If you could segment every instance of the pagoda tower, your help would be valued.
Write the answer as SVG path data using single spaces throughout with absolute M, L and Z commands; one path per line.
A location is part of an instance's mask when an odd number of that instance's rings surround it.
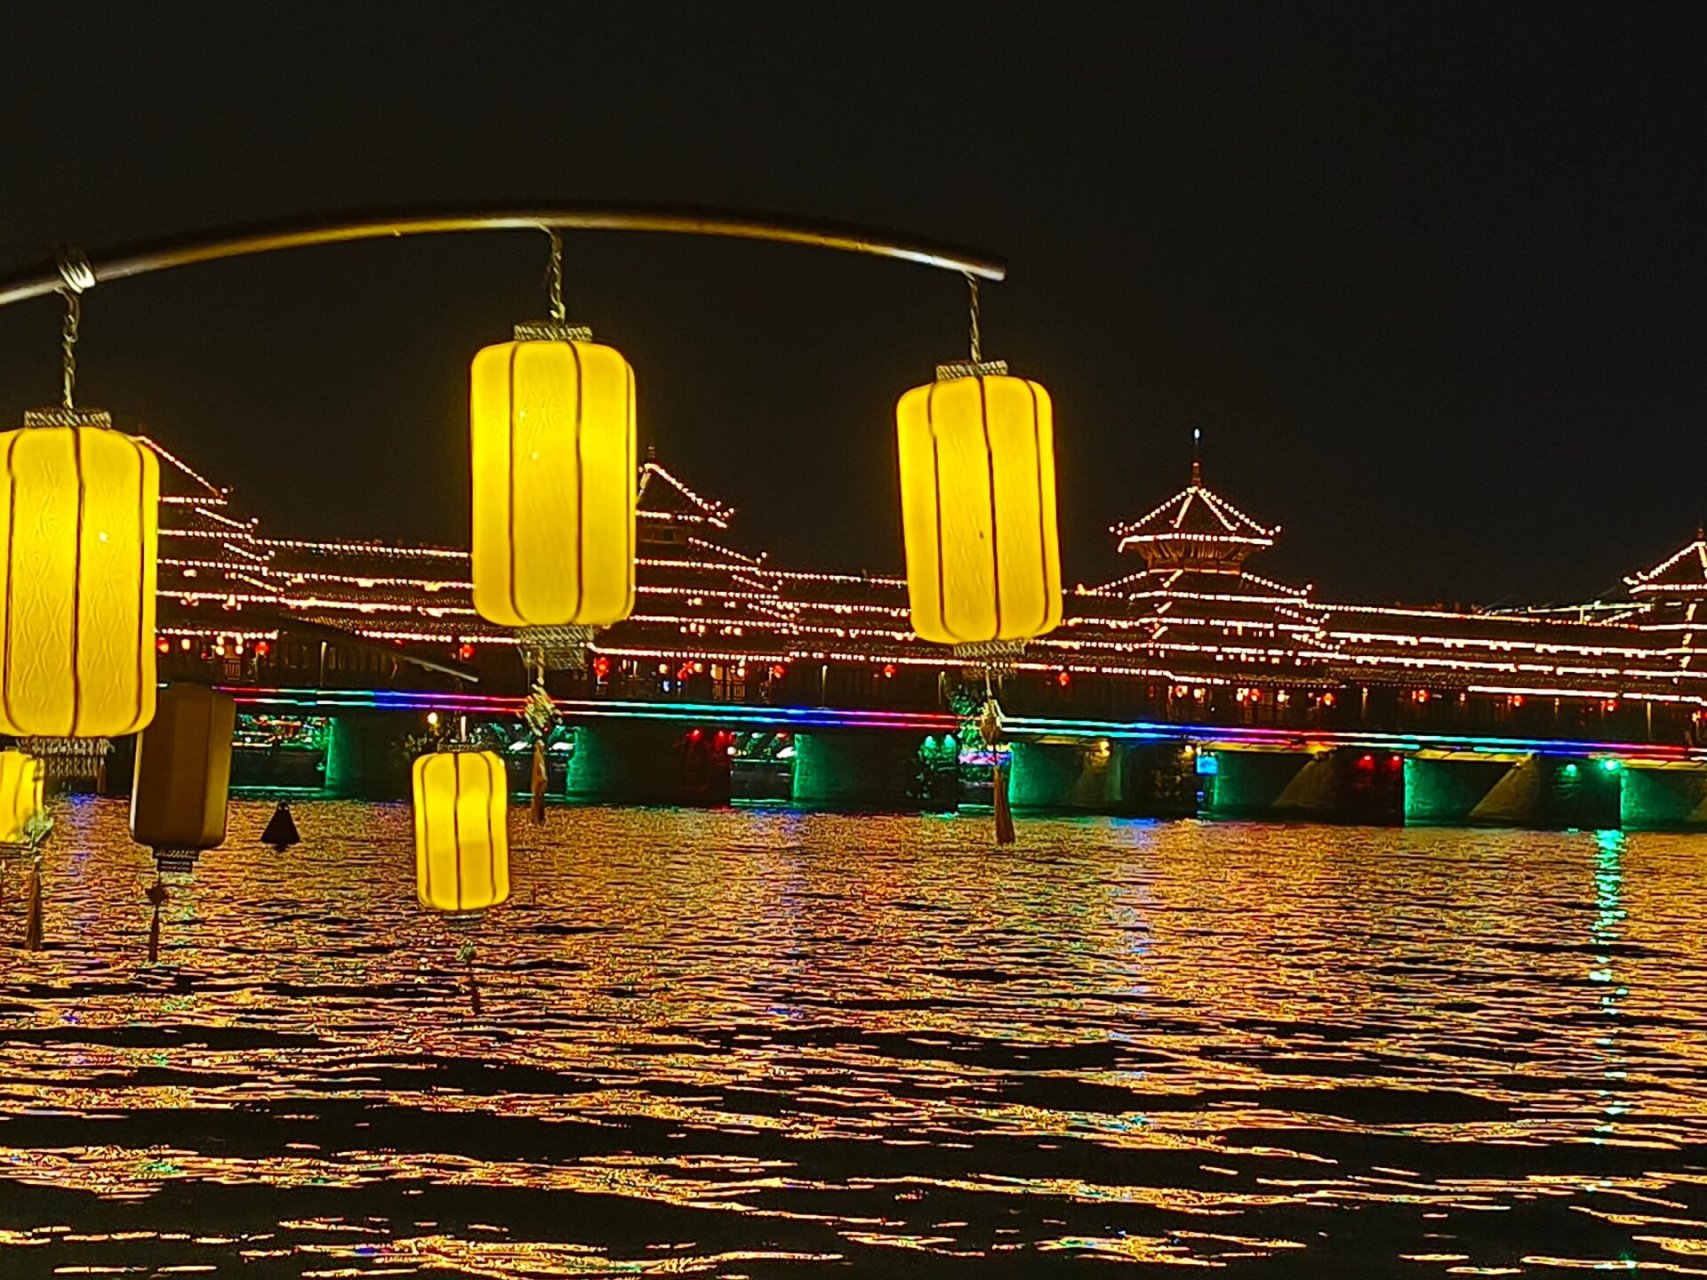
M 1321 628 L 1321 609 L 1310 600 L 1311 587 L 1290 586 L 1250 572 L 1248 558 L 1273 546 L 1280 527 L 1263 525 L 1204 484 L 1202 460 L 1194 455 L 1187 486 L 1139 518 L 1110 526 L 1119 554 L 1137 554 L 1144 567 L 1096 586 L 1079 586 L 1066 640 L 1080 661 L 1091 660 L 1102 670 L 1123 669 L 1184 686 L 1233 684 L 1252 687 L 1314 682 L 1332 653 Z
M 1281 528 L 1261 525 L 1203 484 L 1201 460 L 1194 457 L 1187 487 L 1137 520 L 1111 526 L 1111 532 L 1118 538 L 1118 553 L 1135 551 L 1143 557 L 1147 570 L 1239 575 L 1244 572 L 1244 562 L 1252 553 L 1271 547 Z

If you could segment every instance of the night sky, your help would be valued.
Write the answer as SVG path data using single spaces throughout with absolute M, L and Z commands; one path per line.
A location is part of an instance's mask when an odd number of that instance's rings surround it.
M 1340 598 L 1499 602 L 1588 598 L 1671 552 L 1707 512 L 1707 96 L 1700 71 L 1707 5 L 936 5 L 134 6 L 39 3 L 0 10 L 0 271 L 36 263 L 56 240 L 96 249 L 156 235 L 318 210 L 464 200 L 640 201 L 753 208 L 890 227 L 1005 255 L 1011 279 L 984 289 L 985 351 L 1048 385 L 1056 401 L 1065 578 L 1095 582 L 1119 570 L 1105 526 L 1143 513 L 1185 482 L 1193 424 L 1204 427 L 1206 479 L 1256 518 L 1285 525 L 1280 546 L 1252 567 Z M 467 545 L 466 377 L 472 351 L 543 315 L 544 235 L 493 233 L 298 251 L 110 283 L 87 296 L 79 399 L 111 408 L 234 490 L 234 505 L 277 535 L 360 535 Z M 918 266 L 799 248 L 588 232 L 568 238 L 568 311 L 627 355 L 639 380 L 642 439 L 692 485 L 739 507 L 738 538 L 793 565 L 894 570 L 900 565 L 893 401 L 965 349 L 965 285 Z M 58 398 L 58 303 L 43 300 L 0 311 L 0 420 Z

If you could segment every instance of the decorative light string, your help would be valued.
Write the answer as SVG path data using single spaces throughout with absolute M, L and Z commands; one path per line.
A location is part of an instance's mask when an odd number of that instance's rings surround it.
M 1248 572 L 1207 577 L 1172 569 L 1140 571 L 1079 592 L 1081 599 L 1116 603 L 1068 620 L 1062 634 L 1039 641 L 1013 671 L 1183 681 L 1189 686 L 1358 680 L 1378 682 L 1441 681 L 1477 695 L 1520 694 L 1600 701 L 1612 696 L 1707 706 L 1707 672 L 1678 661 L 1693 651 L 1664 632 L 1692 630 L 1689 624 L 1606 622 L 1315 601 L 1307 588 L 1289 587 Z M 707 539 L 688 538 L 689 555 L 640 556 L 645 568 L 694 574 L 694 580 L 643 584 L 642 597 L 657 606 L 634 617 L 628 645 L 597 646 L 612 659 L 747 663 L 833 661 L 914 669 L 942 666 L 942 656 L 920 652 L 906 628 L 900 578 L 780 570 Z M 505 644 L 507 636 L 468 626 L 467 581 L 455 572 L 441 580 L 397 571 L 412 561 L 466 562 L 466 551 L 260 538 L 254 526 L 208 509 L 225 494 L 204 480 L 187 508 L 225 528 L 162 530 L 176 536 L 221 541 L 223 559 L 193 555 L 164 562 L 174 576 L 190 569 L 214 579 L 199 590 L 194 578 L 161 584 L 168 599 L 239 614 L 256 607 L 345 626 L 371 642 Z M 681 492 L 698 511 L 729 510 L 695 493 L 654 461 L 648 478 Z M 162 630 L 183 638 L 244 626 L 236 617 Z M 298 560 L 303 552 L 377 562 L 307 567 Z M 1250 536 L 1242 532 L 1166 536 L 1236 543 Z M 260 553 L 269 564 L 238 564 L 237 557 Z M 1238 608 L 1261 609 L 1257 616 L 1239 617 Z

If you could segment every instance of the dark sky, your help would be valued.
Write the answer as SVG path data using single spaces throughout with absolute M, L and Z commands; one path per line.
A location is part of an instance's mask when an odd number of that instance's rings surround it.
M 316 210 L 515 197 L 730 205 L 867 223 L 986 248 L 1011 260 L 1010 281 L 985 289 L 986 351 L 1047 384 L 1056 400 L 1066 580 L 1113 573 L 1109 522 L 1140 514 L 1184 482 L 1192 423 L 1204 426 L 1208 480 L 1254 516 L 1286 525 L 1281 546 L 1255 567 L 1340 597 L 1429 601 L 1583 598 L 1670 552 L 1707 512 L 1707 97 L 1700 68 L 1707 10 L 1702 4 L 981 5 L 100 6 L 53 2 L 0 9 L 0 269 L 33 263 L 60 239 L 91 250 L 148 236 Z M 99 287 L 86 301 L 81 395 L 185 453 L 277 533 L 355 534 L 467 544 L 466 375 L 471 352 L 543 312 L 544 237 L 505 232 L 311 250 L 187 269 Z M 639 378 L 642 434 L 693 485 L 739 506 L 743 538 L 795 563 L 892 569 L 900 562 L 892 419 L 894 398 L 964 350 L 964 287 L 956 277 L 905 264 L 768 245 L 585 232 L 568 240 L 570 312 L 627 354 Z M 0 419 L 56 398 L 58 305 L 44 300 L 0 312 Z

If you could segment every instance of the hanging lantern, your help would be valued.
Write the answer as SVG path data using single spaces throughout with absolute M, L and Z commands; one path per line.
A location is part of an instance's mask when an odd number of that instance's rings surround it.
M 1031 639 L 1055 628 L 1062 614 L 1051 404 L 1046 391 L 1036 382 L 1009 376 L 1005 363 L 976 361 L 939 367 L 937 381 L 904 394 L 897 409 L 902 514 L 912 626 L 921 639 L 959 645 Z
M 634 376 L 625 359 L 614 349 L 591 342 L 589 331 L 553 323 L 517 326 L 516 341 L 484 348 L 474 358 L 471 373 L 471 427 L 473 487 L 472 563 L 474 604 L 489 622 L 515 627 L 605 626 L 626 618 L 633 609 L 637 458 Z
M 27 411 L 24 429 L 0 433 L 4 514 L 0 529 L 0 734 L 100 739 L 135 732 L 149 723 L 155 711 L 155 631 L 158 473 L 156 456 L 143 442 L 113 430 L 106 413 L 65 409 Z
M 30 821 L 43 808 L 44 772 L 41 761 L 27 753 L 11 750 L 0 752 L 0 845 L 17 846 L 26 844 L 30 838 L 26 829 Z
M 492 752 L 449 751 L 426 754 L 415 759 L 412 772 L 418 899 L 423 908 L 460 915 L 474 914 L 505 901 L 509 893 L 507 824 L 507 777 L 502 759 Z
M 189 870 L 199 852 L 219 846 L 226 838 L 229 783 L 236 710 L 232 697 L 202 685 L 172 684 L 159 695 L 157 716 L 138 738 L 131 799 L 130 828 L 134 841 L 153 849 L 158 866 L 165 871 Z

